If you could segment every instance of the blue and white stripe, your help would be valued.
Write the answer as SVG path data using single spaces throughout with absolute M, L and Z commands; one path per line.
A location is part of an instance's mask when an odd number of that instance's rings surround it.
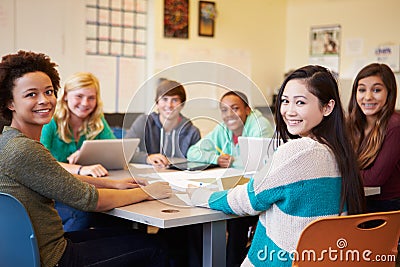
M 281 146 L 275 153 L 269 169 L 263 169 L 258 173 L 246 184 L 227 191 L 213 193 L 207 201 L 210 208 L 239 215 L 253 215 L 260 214 L 257 229 L 248 256 L 242 266 L 291 266 L 291 260 L 284 261 L 284 259 L 260 257 L 265 249 L 279 251 L 289 257 L 289 252 L 295 250 L 300 234 L 307 224 L 321 217 L 339 214 L 341 183 L 341 177 L 333 154 L 328 147 L 310 138 L 301 138 L 289 142 Z M 196 198 L 195 194 L 192 199 L 193 203 L 201 202 L 200 197 Z M 207 194 L 203 194 L 203 200 Z

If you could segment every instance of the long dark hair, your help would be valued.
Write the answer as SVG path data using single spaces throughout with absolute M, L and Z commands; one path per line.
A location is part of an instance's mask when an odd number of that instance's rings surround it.
M 335 100 L 335 105 L 330 115 L 324 117 L 320 124 L 314 127 L 311 132 L 317 141 L 328 146 L 334 154 L 342 177 L 342 184 L 340 206 L 340 214 L 344 209 L 347 204 L 348 214 L 356 214 L 364 212 L 364 191 L 359 171 L 356 164 L 356 157 L 350 142 L 349 142 L 346 130 L 344 113 L 339 95 L 338 85 L 336 80 L 332 73 L 324 67 L 310 65 L 298 69 L 292 72 L 284 81 L 280 89 L 277 97 L 275 117 L 276 127 L 276 137 L 286 142 L 290 139 L 302 138 L 300 136 L 290 134 L 281 114 L 282 95 L 287 83 L 291 80 L 298 79 L 304 81 L 309 92 L 316 96 L 319 99 L 320 107 L 327 105 L 330 100 Z
M 383 141 L 385 137 L 388 122 L 395 110 L 397 91 L 396 79 L 391 69 L 386 64 L 373 63 L 364 67 L 357 75 L 353 83 L 351 96 L 348 108 L 349 117 L 348 118 L 348 128 L 353 146 L 358 156 L 358 161 L 360 169 L 365 169 L 374 162 L 382 146 Z M 362 79 L 371 76 L 377 76 L 381 78 L 388 92 L 386 103 L 377 115 L 376 125 L 366 137 L 364 131 L 367 126 L 366 116 L 365 115 L 357 103 L 357 90 L 359 81 Z

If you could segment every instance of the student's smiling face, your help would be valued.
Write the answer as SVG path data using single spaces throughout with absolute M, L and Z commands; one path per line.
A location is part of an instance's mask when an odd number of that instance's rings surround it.
M 83 120 L 91 114 L 95 109 L 97 105 L 97 101 L 96 90 L 94 87 L 88 87 L 86 88 L 82 88 L 74 90 L 70 90 L 66 95 L 64 100 L 67 101 L 68 108 L 70 111 L 72 116 L 75 116 Z
M 382 109 L 386 103 L 388 95 L 388 91 L 382 79 L 378 76 L 370 76 L 359 80 L 357 88 L 356 99 L 357 99 L 357 103 L 361 109 L 364 114 L 368 117 L 375 118 Z
M 284 121 L 290 134 L 294 135 L 298 135 L 303 137 L 311 135 L 311 130 L 321 122 L 324 116 L 330 114 L 331 110 L 326 107 L 321 107 L 319 99 L 308 90 L 304 81 L 299 79 L 295 79 L 289 81 L 286 85 L 282 95 L 280 111 Z
M 56 104 L 56 99 L 53 86 L 49 76 L 42 72 L 39 71 L 35 72 L 27 73 L 14 81 L 13 96 L 13 100 L 9 103 L 8 108 L 13 111 L 12 126 L 20 130 L 34 126 L 42 127 L 45 124 L 49 123 L 53 115 Z
M 220 105 L 221 115 L 222 119 L 227 127 L 237 136 L 241 136 L 247 116 L 250 114 L 251 110 L 248 106 L 247 107 L 241 98 L 235 95 L 226 95 L 221 101 Z
M 183 108 L 183 106 L 180 98 L 178 95 L 174 95 L 170 96 L 165 95 L 161 97 L 160 97 L 157 102 L 156 104 L 159 114 L 161 121 L 163 122 L 167 120 L 174 121 L 178 119 L 180 113 Z

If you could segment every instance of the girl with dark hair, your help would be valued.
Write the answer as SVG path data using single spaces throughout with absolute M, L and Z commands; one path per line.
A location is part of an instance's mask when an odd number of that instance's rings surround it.
M 346 138 L 344 115 L 339 97 L 337 82 L 331 72 L 321 66 L 306 66 L 291 73 L 284 81 L 278 93 L 275 120 L 277 126 L 276 137 L 284 142 L 273 155 L 271 166 L 267 166 L 259 172 L 245 185 L 240 185 L 230 190 L 219 192 L 212 192 L 203 187 L 189 190 L 192 202 L 196 205 L 208 207 L 237 215 L 259 215 L 259 219 L 250 249 L 243 265 L 250 266 L 292 266 L 290 252 L 295 250 L 301 232 L 308 224 L 318 218 L 343 214 L 355 214 L 363 212 L 364 193 L 359 173 L 355 167 L 356 158 L 350 143 Z M 278 253 L 271 256 L 271 251 Z
M 145 200 L 165 198 L 171 196 L 171 189 L 168 183 L 161 182 L 141 188 L 132 178 L 115 181 L 105 178 L 97 178 L 72 174 L 65 170 L 39 141 L 43 125 L 50 122 L 56 106 L 56 95 L 59 88 L 59 76 L 55 65 L 48 56 L 38 53 L 19 51 L 18 53 L 4 56 L 0 64 L 0 115 L 11 122 L 10 126 L 6 126 L 0 138 L 0 191 L 15 196 L 27 210 L 37 238 L 40 255 L 41 266 L 87 266 L 91 265 L 102 266 L 164 266 L 168 265 L 166 254 L 151 237 L 131 229 L 95 229 L 65 233 L 59 216 L 54 207 L 54 202 L 58 201 L 82 210 L 99 212 Z
M 245 165 L 241 160 L 238 139 L 241 136 L 254 137 L 272 137 L 273 133 L 273 128 L 267 119 L 257 110 L 251 109 L 247 96 L 241 91 L 234 90 L 228 91 L 221 96 L 220 101 L 220 109 L 222 121 L 208 134 L 194 145 L 190 147 L 187 156 L 188 160 L 216 164 L 224 168 L 230 167 L 243 169 Z M 241 263 L 245 257 L 247 252 L 246 247 L 248 243 L 248 237 L 249 227 L 255 225 L 258 217 L 247 217 L 229 220 L 227 226 L 228 237 L 227 242 L 227 266 L 235 266 Z
M 240 158 L 240 151 L 238 141 L 238 136 L 257 137 L 271 137 L 273 134 L 273 128 L 267 119 L 257 110 L 253 110 L 249 105 L 248 98 L 243 92 L 237 91 L 227 91 L 220 99 L 220 109 L 223 122 L 219 124 L 208 134 L 194 145 L 189 148 L 187 155 L 188 160 L 209 163 L 217 164 L 221 167 L 243 168 L 244 165 Z
M 381 194 L 367 197 L 367 207 L 370 212 L 381 211 L 400 210 L 400 149 L 399 145 L 400 135 L 400 113 L 395 112 L 395 108 L 397 93 L 396 79 L 391 69 L 385 64 L 372 63 L 364 67 L 357 75 L 353 84 L 351 97 L 348 109 L 349 114 L 348 119 L 348 126 L 352 143 L 358 157 L 358 162 L 363 180 L 365 186 L 381 186 Z

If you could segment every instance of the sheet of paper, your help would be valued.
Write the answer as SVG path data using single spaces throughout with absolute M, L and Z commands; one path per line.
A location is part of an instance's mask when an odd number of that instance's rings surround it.
M 229 168 L 227 169 L 214 169 L 202 171 L 177 171 L 169 172 L 147 173 L 143 172 L 142 174 L 138 173 L 135 174 L 136 176 L 156 180 L 161 180 L 169 182 L 172 188 L 176 190 L 184 193 L 189 186 L 204 187 L 210 188 L 212 190 L 222 190 L 221 182 L 221 178 L 243 175 L 243 171 L 236 169 Z
M 191 180 L 206 179 L 210 178 L 215 179 L 237 175 L 243 174 L 243 171 L 241 170 L 229 168 L 227 169 L 217 168 L 219 169 L 213 169 L 202 171 L 184 171 L 168 172 L 164 172 L 158 173 L 158 174 L 161 178 L 166 180 L 181 179 Z
M 218 191 L 220 187 L 219 184 L 216 179 L 210 179 L 205 181 L 180 179 L 167 180 L 163 179 L 155 179 L 151 180 L 150 179 L 149 183 L 152 183 L 160 181 L 168 181 L 173 190 L 180 192 L 186 192 L 187 188 L 192 187 L 190 186 L 197 187 L 206 187 L 214 191 Z
M 186 204 L 189 206 L 193 206 L 193 205 L 190 199 L 188 194 L 181 194 L 177 193 L 176 196 Z

